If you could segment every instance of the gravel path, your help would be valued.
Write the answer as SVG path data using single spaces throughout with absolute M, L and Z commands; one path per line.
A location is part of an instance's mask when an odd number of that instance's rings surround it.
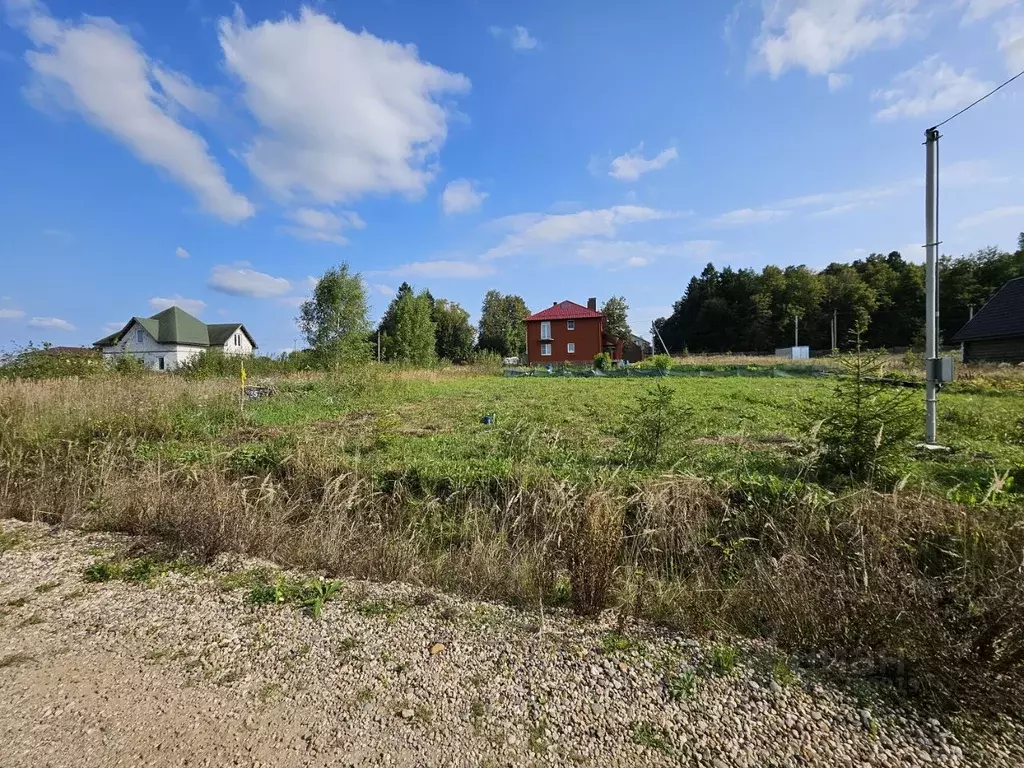
M 998 737 L 955 736 L 940 721 L 874 704 L 785 668 L 772 669 L 773 649 L 764 643 L 704 643 L 641 628 L 618 637 L 607 626 L 558 614 L 544 618 L 494 605 L 460 600 L 410 587 L 347 581 L 318 619 L 292 605 L 251 605 L 240 575 L 261 563 L 226 557 L 197 573 L 170 572 L 142 585 L 118 580 L 91 584 L 82 579 L 85 567 L 140 544 L 129 537 L 57 530 L 0 520 L 0 762 L 4 766 L 95 766 L 596 765 L 771 766 L 1024 765 L 1024 728 L 1005 722 Z M 729 649 L 738 652 L 736 667 L 729 669 Z

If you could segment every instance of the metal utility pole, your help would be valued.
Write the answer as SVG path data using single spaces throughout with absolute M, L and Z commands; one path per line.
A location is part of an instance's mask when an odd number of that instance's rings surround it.
M 833 315 L 831 326 L 831 349 L 836 351 L 837 347 L 837 312 L 838 311 L 834 310 Z
M 799 315 L 794 313 L 794 347 L 799 347 Z
M 937 365 L 938 353 L 938 304 L 937 299 L 938 277 L 938 142 L 940 136 L 937 127 L 926 130 L 926 143 L 925 221 L 926 225 L 925 245 L 926 249 L 926 339 L 925 350 L 926 382 L 925 407 L 925 443 L 936 444 L 936 432 L 937 393 L 939 386 Z

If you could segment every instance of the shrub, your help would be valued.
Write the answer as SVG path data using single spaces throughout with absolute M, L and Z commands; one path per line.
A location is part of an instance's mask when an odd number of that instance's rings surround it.
M 624 505 L 604 493 L 594 493 L 586 498 L 569 532 L 568 541 L 567 563 L 571 586 L 571 599 L 574 610 L 583 615 L 597 614 L 605 605 L 607 596 L 612 584 L 622 540 Z
M 660 372 L 665 373 L 671 368 L 672 362 L 671 357 L 665 354 L 656 354 L 644 362 L 651 368 Z
M 109 369 L 116 374 L 133 378 L 137 378 L 146 374 L 149 370 L 143 360 L 127 353 L 115 357 L 108 365 Z
M 610 355 L 604 351 L 594 356 L 593 361 L 593 367 L 597 370 L 607 370 L 611 368 L 612 359 Z

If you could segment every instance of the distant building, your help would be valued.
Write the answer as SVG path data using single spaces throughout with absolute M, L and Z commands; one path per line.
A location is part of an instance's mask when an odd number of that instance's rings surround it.
M 622 359 L 623 341 L 611 339 L 605 332 L 605 316 L 596 309 L 597 298 L 590 298 L 586 307 L 571 301 L 554 302 L 553 306 L 529 316 L 525 320 L 527 332 L 527 362 L 532 365 L 551 363 L 590 363 L 599 353 L 608 352 L 614 360 Z
M 1019 277 L 1008 281 L 954 337 L 951 341 L 963 344 L 964 362 L 1024 362 L 1024 277 Z
M 123 355 L 131 355 L 141 360 L 148 367 L 158 371 L 172 370 L 204 351 L 216 350 L 228 355 L 252 355 L 258 345 L 241 323 L 206 324 L 178 307 L 173 306 L 148 318 L 134 317 L 119 331 L 97 341 L 92 345 L 101 351 L 105 360 L 112 361 Z
M 653 349 L 651 343 L 641 337 L 632 334 L 624 343 L 622 349 L 622 359 L 630 363 L 634 363 L 641 362 L 645 359 L 653 354 Z

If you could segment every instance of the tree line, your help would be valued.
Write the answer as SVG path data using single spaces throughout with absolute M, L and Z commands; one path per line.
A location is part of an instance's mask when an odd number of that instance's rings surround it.
M 655 319 L 651 329 L 671 352 L 763 352 L 794 345 L 795 325 L 799 324 L 799 343 L 817 349 L 831 349 L 833 321 L 836 327 L 836 347 L 846 347 L 850 342 L 850 332 L 857 324 L 866 324 L 863 343 L 876 348 L 904 346 L 909 347 L 923 345 L 925 306 L 925 266 L 905 260 L 897 250 L 887 254 L 876 253 L 849 263 L 833 263 L 818 272 L 805 266 L 781 267 L 770 265 L 761 270 L 722 268 L 709 263 L 698 276 L 693 277 L 669 317 Z M 988 248 L 960 257 L 941 256 L 939 281 L 940 339 L 948 342 L 969 319 L 972 308 L 977 311 L 1007 280 L 1024 275 L 1024 232 L 1014 253 Z
M 318 280 L 311 297 L 300 305 L 297 323 L 310 349 L 322 365 L 369 360 L 379 355 L 382 360 L 417 365 L 429 365 L 441 359 L 457 363 L 469 362 L 477 354 L 492 354 L 504 357 L 519 357 L 526 352 L 526 330 L 524 321 L 531 313 L 523 297 L 489 290 L 484 297 L 478 327 L 471 326 L 469 313 L 455 301 L 435 298 L 428 289 L 418 291 L 403 281 L 375 329 L 370 322 L 365 284 L 359 274 L 352 272 L 346 263 L 329 270 Z M 622 296 L 613 296 L 601 307 L 606 316 L 606 331 L 615 338 L 627 339 L 631 333 L 627 321 L 628 306 Z

